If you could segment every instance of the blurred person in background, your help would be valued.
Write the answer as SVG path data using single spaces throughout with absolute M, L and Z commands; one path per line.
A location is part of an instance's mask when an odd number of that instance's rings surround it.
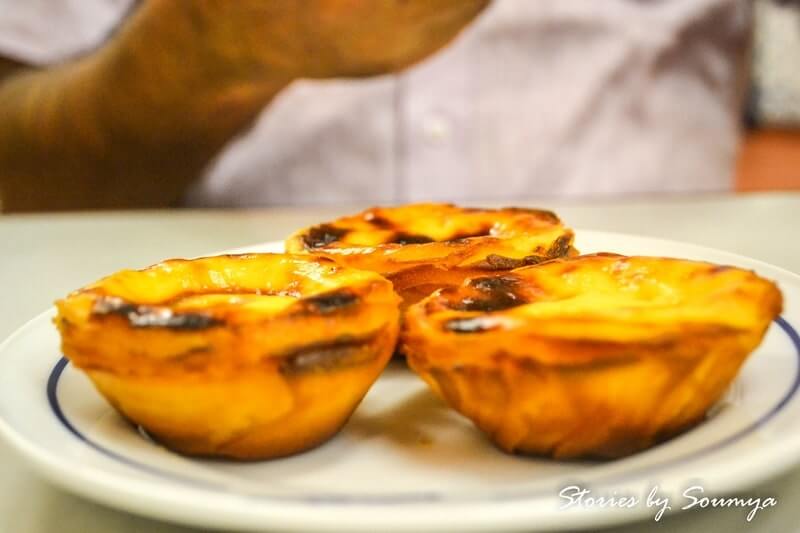
M 389 203 L 430 200 L 459 201 L 731 190 L 745 83 L 752 7 L 747 0 L 341 0 L 0 0 L 0 197 L 4 211 L 165 206 L 246 206 L 282 204 Z

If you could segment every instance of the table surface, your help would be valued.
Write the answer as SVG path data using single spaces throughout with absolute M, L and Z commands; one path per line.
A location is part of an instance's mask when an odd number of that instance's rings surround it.
M 349 208 L 323 208 L 308 209 L 151 211 L 10 216 L 0 217 L 0 276 L 3 298 L 0 307 L 0 340 L 69 291 L 119 269 L 145 266 L 169 257 L 187 257 L 282 238 L 295 229 L 353 211 Z M 800 221 L 800 193 L 775 193 L 644 200 L 608 201 L 585 203 L 519 202 L 519 205 L 545 206 L 556 211 L 575 228 L 625 232 L 682 241 L 709 246 L 757 258 L 795 272 L 800 272 L 800 246 L 795 235 Z M 194 530 L 123 513 L 84 500 L 57 489 L 35 475 L 5 443 L 0 443 L 0 531 L 19 533 L 83 533 L 88 531 L 119 532 L 185 533 Z M 734 531 L 797 531 L 800 516 L 800 467 L 749 491 L 748 495 L 777 497 L 778 506 L 759 513 L 753 523 L 746 523 L 744 509 L 724 509 L 693 511 L 662 519 L 658 530 L 687 532 Z M 643 522 L 609 530 L 628 533 L 653 530 L 654 522 Z

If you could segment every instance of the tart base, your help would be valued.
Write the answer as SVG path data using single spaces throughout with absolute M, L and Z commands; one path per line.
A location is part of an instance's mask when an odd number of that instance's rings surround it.
M 493 353 L 482 362 L 459 361 L 437 362 L 435 348 L 408 340 L 406 346 L 407 363 L 453 408 L 469 418 L 502 450 L 564 459 L 585 458 L 617 458 L 643 450 L 687 430 L 703 420 L 708 410 L 721 398 L 747 356 L 759 343 L 765 331 L 753 335 L 719 331 L 695 332 L 691 345 L 666 341 L 652 345 L 622 346 L 611 343 L 588 345 L 578 342 L 552 342 L 539 347 L 560 355 L 561 360 L 570 361 L 570 353 L 592 351 L 597 361 L 562 364 L 542 363 L 547 357 L 525 356 L 504 351 Z
M 194 456 L 209 456 L 243 460 L 251 460 L 282 457 L 308 450 L 331 438 L 343 426 L 393 355 L 396 325 L 384 329 L 364 343 L 337 350 L 335 361 L 311 357 L 307 366 L 287 366 L 282 358 L 271 358 L 231 375 L 186 377 L 140 376 L 121 376 L 106 370 L 84 369 L 98 390 L 129 422 L 143 428 L 154 440 L 179 453 Z

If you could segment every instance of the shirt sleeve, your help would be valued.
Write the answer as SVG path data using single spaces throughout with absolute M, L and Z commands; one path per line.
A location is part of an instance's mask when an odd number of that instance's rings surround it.
M 0 0 L 0 55 L 31 65 L 41 66 L 56 63 L 90 50 L 101 44 L 131 9 L 136 0 Z

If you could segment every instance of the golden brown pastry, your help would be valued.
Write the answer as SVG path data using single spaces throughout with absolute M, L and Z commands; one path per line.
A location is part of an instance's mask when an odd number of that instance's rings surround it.
M 735 268 L 685 260 L 600 254 L 548 262 L 498 275 L 472 278 L 458 288 L 444 289 L 408 309 L 402 337 L 409 365 L 451 406 L 469 418 L 502 449 L 561 458 L 597 457 L 614 458 L 645 449 L 698 423 L 731 383 L 748 354 L 757 347 L 770 323 L 781 311 L 782 298 L 777 286 L 751 272 Z
M 389 282 L 375 273 L 345 268 L 327 259 L 305 255 L 257 254 L 212 257 L 193 260 L 170 260 L 139 271 L 123 271 L 73 293 L 57 303 L 58 314 L 55 320 L 62 337 L 62 351 L 77 367 L 86 372 L 100 392 L 124 416 L 168 447 L 185 454 L 250 459 L 269 458 L 296 453 L 319 444 L 338 432 L 387 363 L 395 347 L 399 320 L 398 299 Z
M 285 242 L 286 250 L 292 253 L 309 252 L 334 259 L 344 265 L 377 272 L 391 280 L 407 306 L 439 288 L 459 285 L 467 277 L 506 270 L 572 254 L 573 231 L 564 226 L 554 213 L 541 210 L 517 208 L 491 209 L 462 208 L 449 204 L 414 204 L 397 207 L 372 208 L 360 213 L 298 231 Z

